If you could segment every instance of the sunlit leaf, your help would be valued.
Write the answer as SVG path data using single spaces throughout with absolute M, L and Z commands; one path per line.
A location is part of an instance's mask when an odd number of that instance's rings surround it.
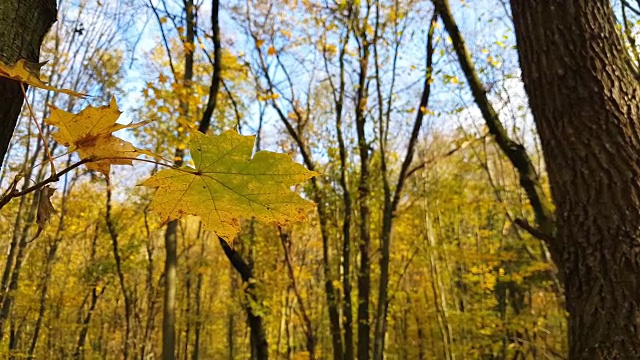
M 242 136 L 232 129 L 219 135 L 206 135 L 196 132 L 191 136 L 190 153 L 196 168 L 186 167 L 163 170 L 145 181 L 140 185 L 158 188 L 149 209 L 158 213 L 164 223 L 190 214 L 202 217 L 204 228 L 213 231 L 224 240 L 231 241 L 240 230 L 240 219 L 253 217 L 264 222 L 282 225 L 295 221 L 304 221 L 314 204 L 302 198 L 289 187 L 319 175 L 292 161 L 289 155 L 260 150 L 252 157 L 255 136 Z
M 90 106 L 75 114 L 62 110 L 50 104 L 51 114 L 45 121 L 48 124 L 58 127 L 59 131 L 53 134 L 53 138 L 58 142 L 77 152 L 82 159 L 89 158 L 101 159 L 102 160 L 87 163 L 88 168 L 103 173 L 108 178 L 111 164 L 119 165 L 132 164 L 132 159 L 143 154 L 154 156 L 151 152 L 137 148 L 132 144 L 113 135 L 114 131 L 142 126 L 149 121 L 125 125 L 116 123 L 121 113 L 113 97 L 109 106 L 94 107 Z
M 0 61 L 0 77 L 5 77 L 28 84 L 30 86 L 63 93 L 74 96 L 83 97 L 87 95 L 67 89 L 62 89 L 47 85 L 47 84 L 40 79 L 40 68 L 46 63 L 31 63 L 23 59 L 19 59 L 15 64 L 8 65 Z

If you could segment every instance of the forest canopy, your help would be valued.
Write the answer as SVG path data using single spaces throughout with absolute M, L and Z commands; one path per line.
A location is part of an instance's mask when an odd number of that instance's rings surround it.
M 313 359 L 360 360 L 407 359 L 640 359 L 640 158 L 640 1 L 480 0 L 256 0 L 221 2 L 214 0 L 5 0 L 0 6 L 0 246 L 0 359 Z

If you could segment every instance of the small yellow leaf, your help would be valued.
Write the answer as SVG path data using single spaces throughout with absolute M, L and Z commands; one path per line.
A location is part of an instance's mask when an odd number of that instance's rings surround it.
M 434 112 L 431 110 L 423 106 L 421 106 L 420 109 L 421 112 L 426 115 L 434 115 Z
M 276 54 L 276 50 L 275 47 L 271 46 L 268 49 L 267 54 L 271 56 L 272 56 Z
M 0 77 L 4 77 L 25 83 L 31 86 L 79 97 L 84 97 L 87 95 L 67 89 L 61 89 L 48 85 L 40 79 L 40 69 L 45 63 L 30 63 L 24 59 L 20 59 L 14 65 L 8 65 L 0 61 Z
M 264 45 L 264 40 L 256 40 L 256 47 L 262 47 L 263 43 Z
M 53 134 L 53 138 L 59 143 L 76 151 L 82 159 L 90 158 L 101 159 L 86 164 L 87 168 L 101 172 L 108 178 L 111 164 L 123 165 L 125 164 L 132 165 L 132 159 L 142 154 L 156 156 L 151 152 L 137 148 L 129 142 L 116 137 L 112 133 L 119 130 L 138 127 L 147 124 L 149 121 L 125 125 L 116 123 L 121 113 L 113 97 L 109 106 L 94 107 L 90 106 L 84 109 L 77 114 L 69 113 L 50 104 L 50 116 L 44 120 L 48 124 L 58 127 L 59 131 Z
M 184 45 L 185 53 L 189 54 L 194 52 L 196 48 L 195 44 L 191 42 L 185 42 Z

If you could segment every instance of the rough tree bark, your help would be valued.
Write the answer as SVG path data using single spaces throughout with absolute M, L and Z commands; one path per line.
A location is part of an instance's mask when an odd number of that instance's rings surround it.
M 0 4 L 0 61 L 11 65 L 20 59 L 25 59 L 31 62 L 38 62 L 40 49 L 44 37 L 51 26 L 56 20 L 57 9 L 55 0 L 3 0 Z M 0 166 L 1 166 L 7 151 L 23 102 L 23 94 L 18 82 L 4 78 L 0 78 L 0 123 Z
M 603 0 L 541 0 L 535 1 L 511 0 L 513 15 L 523 79 L 544 152 L 552 193 L 556 206 L 556 246 L 549 247 L 561 252 L 553 258 L 562 260 L 557 264 L 565 276 L 566 303 L 569 314 L 569 359 L 640 359 L 640 259 L 640 121 L 640 86 L 638 77 L 618 31 L 610 2 Z

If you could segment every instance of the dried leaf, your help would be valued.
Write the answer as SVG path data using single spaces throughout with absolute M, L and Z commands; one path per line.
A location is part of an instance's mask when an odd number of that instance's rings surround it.
M 36 221 L 38 228 L 37 232 L 32 240 L 36 239 L 41 233 L 55 211 L 50 199 L 56 189 L 46 186 L 38 190 L 36 194 L 38 197 L 38 203 Z

